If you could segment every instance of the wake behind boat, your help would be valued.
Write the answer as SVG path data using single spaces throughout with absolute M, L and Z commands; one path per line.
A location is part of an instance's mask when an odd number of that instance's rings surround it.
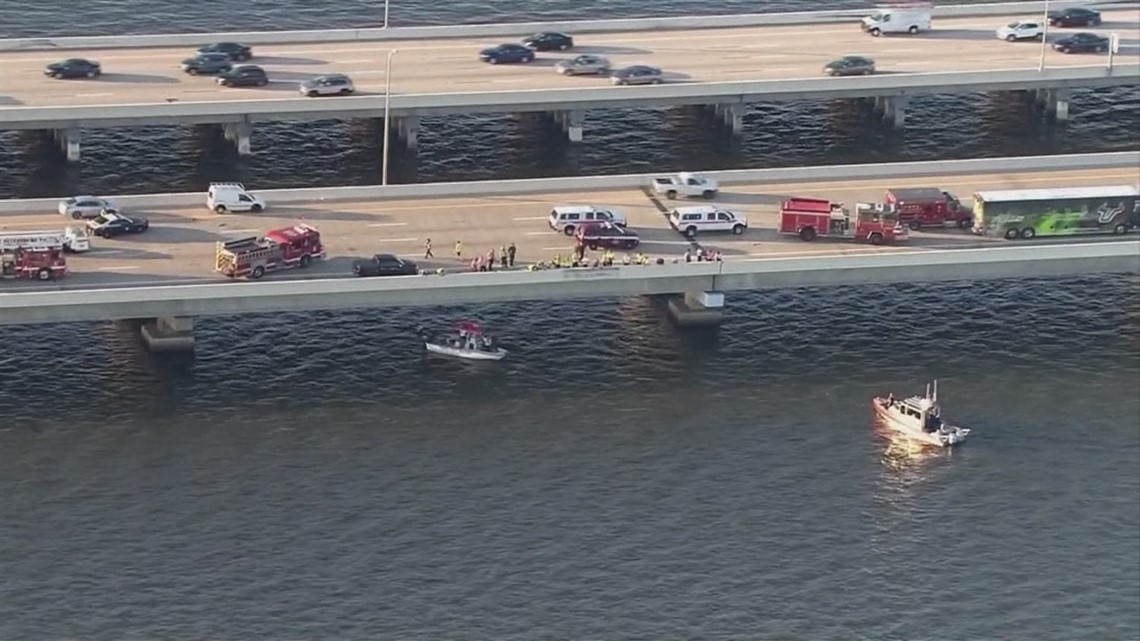
M 499 361 L 507 356 L 508 351 L 498 346 L 492 337 L 484 333 L 480 325 L 471 321 L 465 321 L 460 323 L 454 332 L 433 339 L 421 330 L 426 350 L 430 353 L 454 357 L 468 360 L 491 361 Z
M 937 399 L 937 381 L 933 381 L 933 386 L 928 384 L 925 396 L 914 396 L 900 400 L 892 394 L 887 397 L 874 397 L 872 404 L 877 416 L 891 429 L 919 442 L 942 447 L 947 447 L 962 444 L 972 430 L 947 424 L 941 417 L 941 408 Z

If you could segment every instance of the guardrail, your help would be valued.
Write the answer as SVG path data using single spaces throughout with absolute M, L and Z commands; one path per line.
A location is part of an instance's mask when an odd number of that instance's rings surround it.
M 416 39 L 441 39 L 504 36 L 523 36 L 546 30 L 569 32 L 574 34 L 666 30 L 679 30 L 851 22 L 869 13 L 870 9 L 809 12 L 768 13 L 718 16 L 693 16 L 575 21 L 542 21 L 538 22 L 405 27 L 291 31 L 154 34 L 123 36 L 49 37 L 0 39 L 0 51 L 198 46 L 206 42 L 239 41 L 247 44 L 348 42 L 353 41 L 396 41 Z M 935 7 L 934 15 L 941 18 L 1042 13 L 1047 2 L 1028 1 Z M 1130 8 L 1137 3 L 1122 0 L 1093 3 L 1099 9 Z
M 702 173 L 724 184 L 789 184 L 825 180 L 895 179 L 909 177 L 1042 171 L 1120 168 L 1140 167 L 1140 151 L 1104 153 L 865 164 L 712 171 Z M 389 185 L 256 190 L 272 206 L 294 203 L 329 201 L 379 201 L 434 197 L 471 197 L 536 193 L 564 194 L 572 201 L 574 191 L 640 188 L 646 186 L 656 174 L 625 174 L 621 175 Z M 128 210 L 161 207 L 205 207 L 205 191 L 185 193 L 128 195 L 111 197 L 121 207 Z M 0 216 L 6 213 L 55 212 L 59 199 L 0 200 Z
M 0 294 L 0 323 L 13 324 L 72 321 L 91 321 L 172 316 L 200 316 L 416 305 L 431 305 L 559 298 L 567 299 L 684 293 L 688 291 L 723 291 L 864 283 L 909 282 L 1035 277 L 1087 273 L 1140 273 L 1140 241 L 1023 246 L 1000 246 L 986 249 L 901 251 L 893 253 L 799 257 L 720 263 L 689 263 L 597 269 L 572 269 L 523 272 L 469 273 L 375 279 L 333 279 L 74 290 Z
M 1140 64 L 1119 64 L 1109 68 L 1104 65 L 1033 69 L 999 69 L 987 71 L 914 73 L 834 78 L 819 77 L 783 80 L 666 84 L 654 86 L 612 87 L 392 95 L 390 105 L 392 115 L 433 115 L 585 109 L 607 107 L 657 107 L 688 104 L 739 104 L 767 100 L 794 99 L 835 99 L 856 97 L 988 91 L 1079 86 L 1105 86 L 1140 83 Z M 168 124 L 212 124 L 274 120 L 383 117 L 384 96 L 348 96 L 327 101 L 302 98 L 284 99 L 143 103 L 107 105 L 16 107 L 0 107 L 0 129 L 47 129 L 73 127 L 142 126 Z

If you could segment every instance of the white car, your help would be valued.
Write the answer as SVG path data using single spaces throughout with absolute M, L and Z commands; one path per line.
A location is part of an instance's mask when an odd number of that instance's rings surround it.
M 94 196 L 76 196 L 60 201 L 58 208 L 59 213 L 74 219 L 88 219 L 97 217 L 106 210 L 113 212 L 117 211 L 117 207 L 112 201 Z
M 1044 28 L 1039 21 L 1031 20 L 1020 20 L 1006 25 L 996 30 L 996 36 L 1000 39 L 1013 42 L 1020 40 L 1041 40 L 1044 36 Z
M 724 231 L 739 235 L 744 233 L 748 226 L 748 221 L 744 216 L 713 206 L 682 207 L 670 211 L 669 221 L 672 228 L 691 238 L 702 232 L 719 232 Z
M 582 205 L 578 206 L 558 206 L 553 208 L 548 217 L 548 222 L 551 228 L 567 235 L 573 235 L 578 226 L 589 223 L 610 223 L 623 227 L 627 225 L 627 220 L 624 214 L 610 209 L 601 208 L 590 205 Z
M 242 183 L 211 183 L 208 189 L 206 203 L 208 208 L 220 214 L 231 212 L 249 211 L 255 213 L 262 211 L 267 208 L 266 202 L 260 198 L 246 190 Z

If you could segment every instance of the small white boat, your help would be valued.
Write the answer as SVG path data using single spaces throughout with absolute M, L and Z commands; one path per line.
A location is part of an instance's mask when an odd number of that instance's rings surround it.
M 497 346 L 493 338 L 485 334 L 482 329 L 477 323 L 466 321 L 459 325 L 455 333 L 432 339 L 424 334 L 423 338 L 426 350 L 431 353 L 454 357 L 468 360 L 491 361 L 499 361 L 507 356 L 508 351 Z
M 877 416 L 883 420 L 887 427 L 916 441 L 942 447 L 949 447 L 963 443 L 972 430 L 951 425 L 943 421 L 937 398 L 937 381 L 933 381 L 933 386 L 928 384 L 925 396 L 914 396 L 900 400 L 891 395 L 887 397 L 874 397 L 872 404 Z

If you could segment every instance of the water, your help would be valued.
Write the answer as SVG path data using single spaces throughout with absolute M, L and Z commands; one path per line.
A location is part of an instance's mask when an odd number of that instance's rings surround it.
M 111 323 L 0 328 L 0 640 L 144 640 L 697 638 L 1135 640 L 1140 630 L 1140 279 L 1110 276 L 1070 280 L 734 293 L 720 333 L 683 333 L 666 324 L 656 302 L 634 299 L 198 319 L 196 360 L 154 359 L 131 330 Z M 919 101 L 903 137 L 866 126 L 846 104 L 759 105 L 738 148 L 704 140 L 685 111 L 592 114 L 578 158 L 524 122 L 507 117 L 424 123 L 419 164 L 400 158 L 402 180 L 674 168 L 690 157 L 704 168 L 1136 148 L 1137 118 L 1137 89 L 1080 93 L 1068 128 L 1038 125 L 1008 96 L 967 96 Z M 181 189 L 234 175 L 260 186 L 372 182 L 379 173 L 378 148 L 367 126 L 327 124 L 308 132 L 291 125 L 257 129 L 255 158 L 239 161 L 206 131 L 92 132 L 82 165 L 68 168 L 26 135 L 0 139 L 0 191 L 12 195 Z M 0 2 L 0 22 L 13 34 L 84 32 L 157 31 L 186 17 L 186 29 L 236 28 L 224 3 L 86 2 L 73 5 Z M 949 417 L 977 431 L 956 453 L 917 452 L 876 432 L 867 406 L 873 393 L 915 391 L 936 376 Z M 478 367 L 422 358 L 412 328 L 471 317 L 485 321 L 514 353 L 500 366 Z M 243 4 L 243 28 L 347 26 L 367 22 L 376 4 L 341 2 L 334 7 L 294 1 Z M 587 16 L 803 9 L 806 2 L 636 3 L 598 2 Z M 396 23 L 532 19 L 504 5 L 400 3 Z M 529 3 L 528 11 L 581 16 L 573 5 Z

